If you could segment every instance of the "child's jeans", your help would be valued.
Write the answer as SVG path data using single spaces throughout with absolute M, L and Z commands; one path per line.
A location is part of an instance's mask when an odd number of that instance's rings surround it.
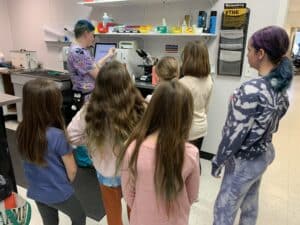
M 268 166 L 274 160 L 274 149 L 272 144 L 270 143 L 267 151 L 255 160 L 243 160 L 233 157 L 225 164 L 225 172 L 222 183 L 214 208 L 214 225 L 233 225 L 238 209 L 241 209 L 241 213 L 239 223 L 239 225 L 255 225 L 258 213 L 258 202 L 259 188 L 262 176 Z

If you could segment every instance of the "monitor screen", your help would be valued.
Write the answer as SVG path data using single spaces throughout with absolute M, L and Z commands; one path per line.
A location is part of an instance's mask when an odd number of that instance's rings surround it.
M 97 43 L 95 44 L 94 55 L 96 62 L 103 57 L 108 53 L 109 49 L 114 47 L 115 48 L 117 47 L 117 43 Z

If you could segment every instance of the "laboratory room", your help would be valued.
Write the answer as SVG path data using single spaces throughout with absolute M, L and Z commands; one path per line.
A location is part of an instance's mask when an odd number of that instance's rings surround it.
M 232 0 L 0 0 L 0 147 L 0 225 L 211 225 L 300 225 L 300 171 L 298 160 L 300 155 L 295 143 L 300 134 L 300 27 L 300 1 L 294 0 L 236 1 Z

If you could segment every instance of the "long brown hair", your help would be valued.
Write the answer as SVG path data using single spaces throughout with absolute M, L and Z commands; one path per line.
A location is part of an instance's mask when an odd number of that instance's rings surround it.
M 184 76 L 187 75 L 197 77 L 207 77 L 210 73 L 210 69 L 209 56 L 207 47 L 204 42 L 198 41 L 192 41 L 194 42 L 189 42 L 186 44 L 182 53 L 182 72 Z
M 62 96 L 60 91 L 57 86 L 53 81 L 45 79 L 36 79 L 26 83 L 23 88 L 23 103 L 22 108 L 23 120 L 19 125 L 17 131 L 17 142 L 19 151 L 23 159 L 38 165 L 45 165 L 45 161 L 44 157 L 47 150 L 47 144 L 46 131 L 48 127 L 55 127 L 64 130 L 64 121 L 61 110 L 62 100 Z
M 133 181 L 137 178 L 137 164 L 140 147 L 146 137 L 156 132 L 158 132 L 155 154 L 155 170 L 154 179 L 156 195 L 166 202 L 166 207 L 168 214 L 172 208 L 173 203 L 183 187 L 184 182 L 182 177 L 182 173 L 184 158 L 185 143 L 187 140 L 193 116 L 193 99 L 190 91 L 176 80 L 173 80 L 169 82 L 163 82 L 159 84 L 155 91 L 144 115 L 142 119 L 128 140 L 119 160 L 120 163 L 125 155 L 125 151 L 132 142 L 136 140 L 136 144 L 128 165 Z
M 103 149 L 98 147 L 102 146 L 107 137 L 113 137 L 114 147 L 121 145 L 121 147 L 140 119 L 145 110 L 144 100 L 140 93 L 135 86 L 125 66 L 121 63 L 117 61 L 112 61 L 112 62 L 105 64 L 101 69 L 96 79 L 95 88 L 88 103 L 86 111 L 86 122 L 87 144 L 90 150 L 96 150 L 101 152 Z M 117 155 L 119 153 L 113 152 Z

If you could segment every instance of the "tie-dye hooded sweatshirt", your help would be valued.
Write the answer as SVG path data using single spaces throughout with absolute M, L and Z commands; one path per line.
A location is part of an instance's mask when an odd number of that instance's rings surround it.
M 230 157 L 234 156 L 241 159 L 251 160 L 255 159 L 267 150 L 268 143 L 272 142 L 272 135 L 277 131 L 280 119 L 284 116 L 289 106 L 289 101 L 286 91 L 276 92 L 272 87 L 270 81 L 264 77 L 262 78 L 254 79 L 246 82 L 239 88 L 235 91 L 231 98 L 229 106 L 227 118 L 222 133 L 222 139 L 218 149 L 218 153 L 213 160 L 213 164 L 217 167 L 222 166 Z

